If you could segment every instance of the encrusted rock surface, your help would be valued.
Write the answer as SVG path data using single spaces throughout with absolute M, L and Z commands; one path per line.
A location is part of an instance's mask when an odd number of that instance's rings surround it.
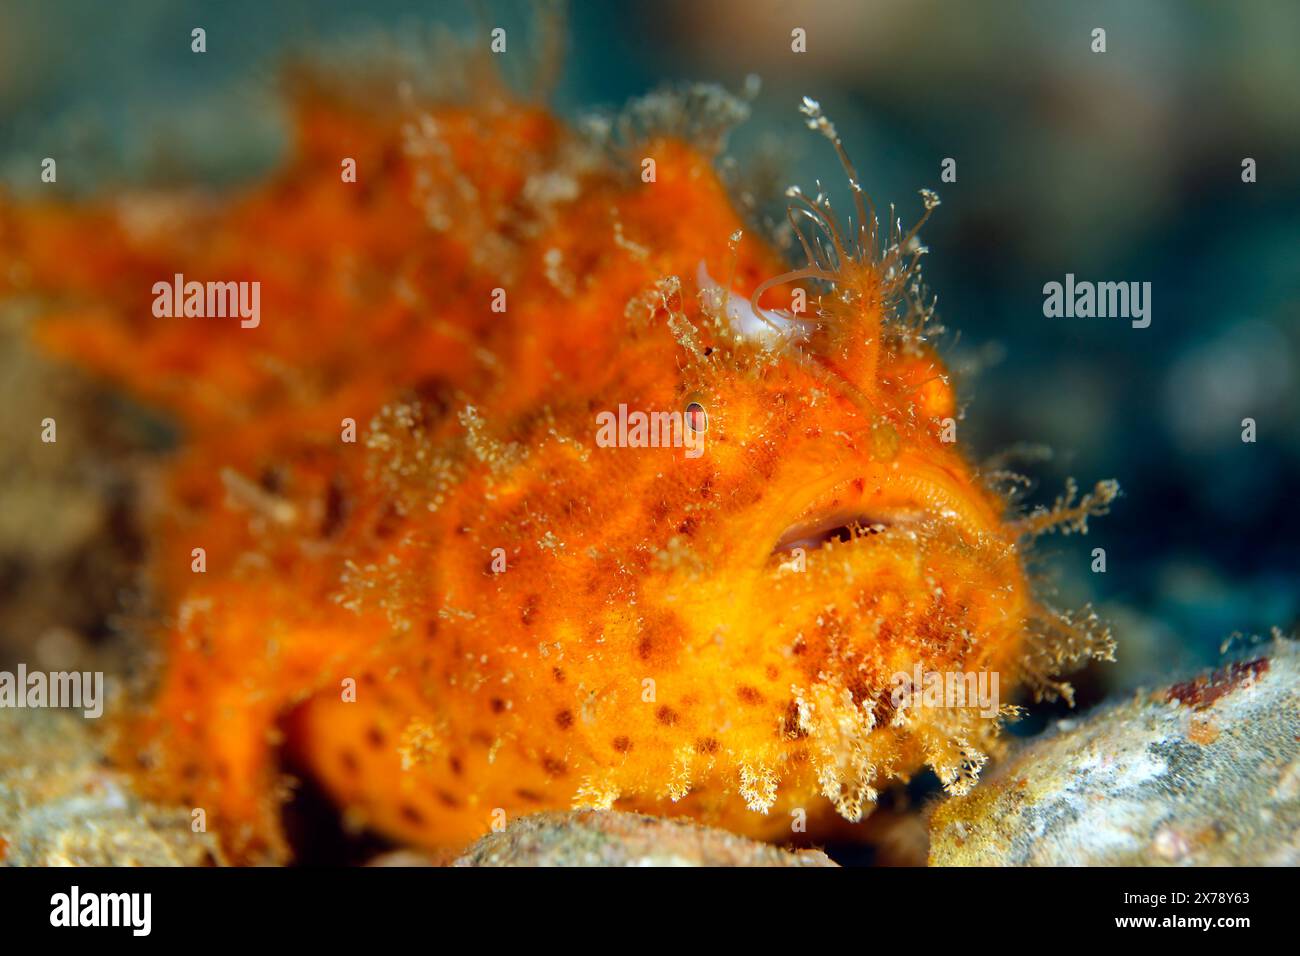
M 29 866 L 155 866 L 210 865 L 223 861 L 213 835 L 192 833 L 190 814 L 183 808 L 163 808 L 143 801 L 132 792 L 126 779 L 106 766 L 96 740 L 82 717 L 62 711 L 0 708 L 0 865 Z
M 940 803 L 931 814 L 931 865 L 1300 865 L 1300 655 L 1294 642 L 1278 639 L 1214 673 L 1137 696 L 1082 718 L 1063 721 L 1012 756 L 970 794 Z
M 545 812 L 519 818 L 500 832 L 484 836 L 455 861 L 454 866 L 572 866 L 627 867 L 646 866 L 685 867 L 775 866 L 834 867 L 834 863 L 820 851 L 808 850 L 793 852 L 697 824 L 615 811 L 582 810 L 570 812 Z

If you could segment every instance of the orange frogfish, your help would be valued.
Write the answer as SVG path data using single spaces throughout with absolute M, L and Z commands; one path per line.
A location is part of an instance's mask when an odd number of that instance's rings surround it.
M 791 191 L 786 235 L 798 264 L 740 210 L 716 164 L 724 130 L 743 108 L 711 87 L 648 96 L 619 121 L 573 127 L 480 71 L 457 99 L 393 88 L 371 74 L 350 84 L 310 76 L 295 87 L 292 155 L 270 179 L 228 196 L 134 195 L 83 202 L 10 202 L 0 213 L 7 293 L 40 303 L 37 340 L 175 417 L 183 435 L 148 494 L 149 585 L 159 604 L 157 681 L 121 722 L 124 752 L 150 796 L 203 810 L 236 860 L 284 860 L 285 756 L 311 776 L 351 825 L 424 848 L 456 849 L 518 814 L 577 805 L 682 815 L 765 839 L 788 839 L 798 817 L 811 837 L 868 815 L 883 788 L 930 767 L 950 793 L 969 789 L 996 746 L 1007 703 L 923 696 L 914 675 L 997 676 L 1002 693 L 1069 694 L 1057 673 L 1110 652 L 1110 636 L 1090 612 L 1059 613 L 1036 598 L 1026 571 L 1026 545 L 1047 529 L 1080 530 L 1115 497 L 1113 483 L 1028 513 L 962 453 L 952 377 L 934 348 L 933 308 L 920 283 L 918 231 L 879 225 L 835 130 L 811 99 L 802 112 L 841 157 L 855 208 L 845 217 L 823 196 Z

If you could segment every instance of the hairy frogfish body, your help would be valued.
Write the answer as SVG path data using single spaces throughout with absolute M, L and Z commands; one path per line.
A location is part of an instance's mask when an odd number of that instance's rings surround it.
M 467 99 L 369 97 L 316 81 L 299 89 L 294 153 L 270 180 L 218 201 L 158 195 L 80 203 L 10 203 L 0 214 L 8 293 L 41 302 L 38 340 L 175 416 L 183 435 L 149 500 L 149 579 L 160 606 L 157 684 L 121 723 L 124 749 L 150 795 L 203 810 L 237 860 L 284 859 L 285 755 L 324 790 L 350 824 L 427 848 L 458 848 L 517 814 L 580 805 L 689 816 L 740 832 L 781 840 L 802 810 L 811 836 L 868 814 L 882 788 L 930 766 L 950 792 L 968 789 L 996 744 L 1006 704 L 990 714 L 973 700 L 918 707 L 896 693 L 899 674 L 990 674 L 1043 695 L 1069 691 L 1055 674 L 1111 648 L 1092 615 L 1054 612 L 1034 597 L 1025 569 L 1025 545 L 1049 527 L 1078 530 L 1115 496 L 1111 483 L 1054 509 L 1021 514 L 952 440 L 958 408 L 919 280 L 917 230 L 880 229 L 833 128 L 810 99 L 803 113 L 836 149 L 852 182 L 853 216 L 792 189 L 787 237 L 806 261 L 796 267 L 740 213 L 715 165 L 720 92 L 649 98 L 632 122 L 581 132 L 485 79 Z M 256 323 L 220 306 L 238 283 L 259 284 Z M 173 284 L 183 295 L 169 316 L 155 298 Z

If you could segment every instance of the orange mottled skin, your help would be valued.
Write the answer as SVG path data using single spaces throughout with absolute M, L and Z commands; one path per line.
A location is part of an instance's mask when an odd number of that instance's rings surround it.
M 3 242 L 22 262 L 9 284 L 48 303 L 40 339 L 174 414 L 184 429 L 150 513 L 164 661 L 156 690 L 127 723 L 127 747 L 147 791 L 201 808 L 239 859 L 281 858 L 282 747 L 323 787 L 351 821 L 429 848 L 461 847 L 507 816 L 575 803 L 687 814 L 741 832 L 779 838 L 802 807 L 813 832 L 868 811 L 878 788 L 930 764 L 953 790 L 967 786 L 995 741 L 997 723 L 965 709 L 899 714 L 888 697 L 894 672 L 999 670 L 1005 695 L 1017 680 L 1044 686 L 1055 665 L 1053 617 L 1030 595 L 1020 550 L 1025 529 L 940 431 L 956 408 L 947 370 L 928 344 L 891 329 L 887 288 L 869 263 L 855 270 L 849 307 L 809 292 L 819 325 L 805 343 L 771 348 L 738 338 L 697 292 L 698 264 L 742 298 L 789 266 L 738 215 L 707 154 L 679 137 L 649 133 L 631 151 L 585 146 L 549 112 L 489 93 L 470 105 L 429 104 L 377 113 L 311 94 L 301 97 L 295 158 L 268 182 L 218 204 L 185 196 L 9 208 Z M 188 279 L 260 280 L 262 321 L 254 330 L 220 318 L 154 318 L 151 285 L 180 272 Z M 596 414 L 607 409 L 680 410 L 695 399 L 709 412 L 705 449 L 596 447 Z M 790 306 L 789 283 L 763 294 L 767 307 Z M 786 544 L 805 541 L 806 570 L 796 570 Z M 357 159 L 358 183 L 341 182 L 341 157 Z M 639 156 L 656 158 L 656 182 L 641 182 Z M 856 532 L 816 547 L 835 524 Z M 358 442 L 343 442 L 344 419 L 357 421 Z M 504 314 L 490 309 L 496 287 L 508 295 Z M 196 547 L 206 550 L 206 572 L 191 570 Z

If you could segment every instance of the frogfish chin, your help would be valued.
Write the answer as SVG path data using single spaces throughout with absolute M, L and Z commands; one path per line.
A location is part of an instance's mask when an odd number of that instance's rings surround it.
M 1112 651 L 1109 633 L 1090 612 L 1057 612 L 1033 593 L 1025 553 L 1040 533 L 1082 531 L 1117 495 L 1113 482 L 1032 512 L 998 489 L 1003 472 L 971 464 L 959 440 L 954 380 L 935 348 L 935 310 L 920 281 L 920 228 L 881 227 L 836 131 L 812 99 L 801 110 L 842 161 L 854 209 L 843 218 L 826 197 L 791 190 L 785 235 L 798 263 L 737 204 L 716 162 L 724 130 L 744 106 L 710 86 L 652 95 L 615 120 L 578 129 L 491 81 L 458 98 L 408 90 L 403 98 L 309 73 L 296 86 L 294 151 L 277 173 L 219 201 L 183 195 L 8 204 L 0 244 L 18 263 L 2 291 L 43 302 L 38 340 L 173 416 L 184 434 L 148 497 L 149 577 L 158 605 L 158 678 L 123 721 L 121 753 L 150 795 L 203 810 L 237 860 L 283 860 L 289 852 L 279 819 L 293 785 L 284 768 L 312 777 L 349 825 L 429 848 L 458 848 L 517 814 L 574 806 L 649 810 L 783 841 L 801 819 L 811 837 L 862 820 L 884 788 L 930 767 L 952 794 L 972 787 L 1014 710 L 999 694 L 1069 695 L 1059 673 Z M 174 278 L 258 284 L 260 319 L 150 312 L 151 288 Z

